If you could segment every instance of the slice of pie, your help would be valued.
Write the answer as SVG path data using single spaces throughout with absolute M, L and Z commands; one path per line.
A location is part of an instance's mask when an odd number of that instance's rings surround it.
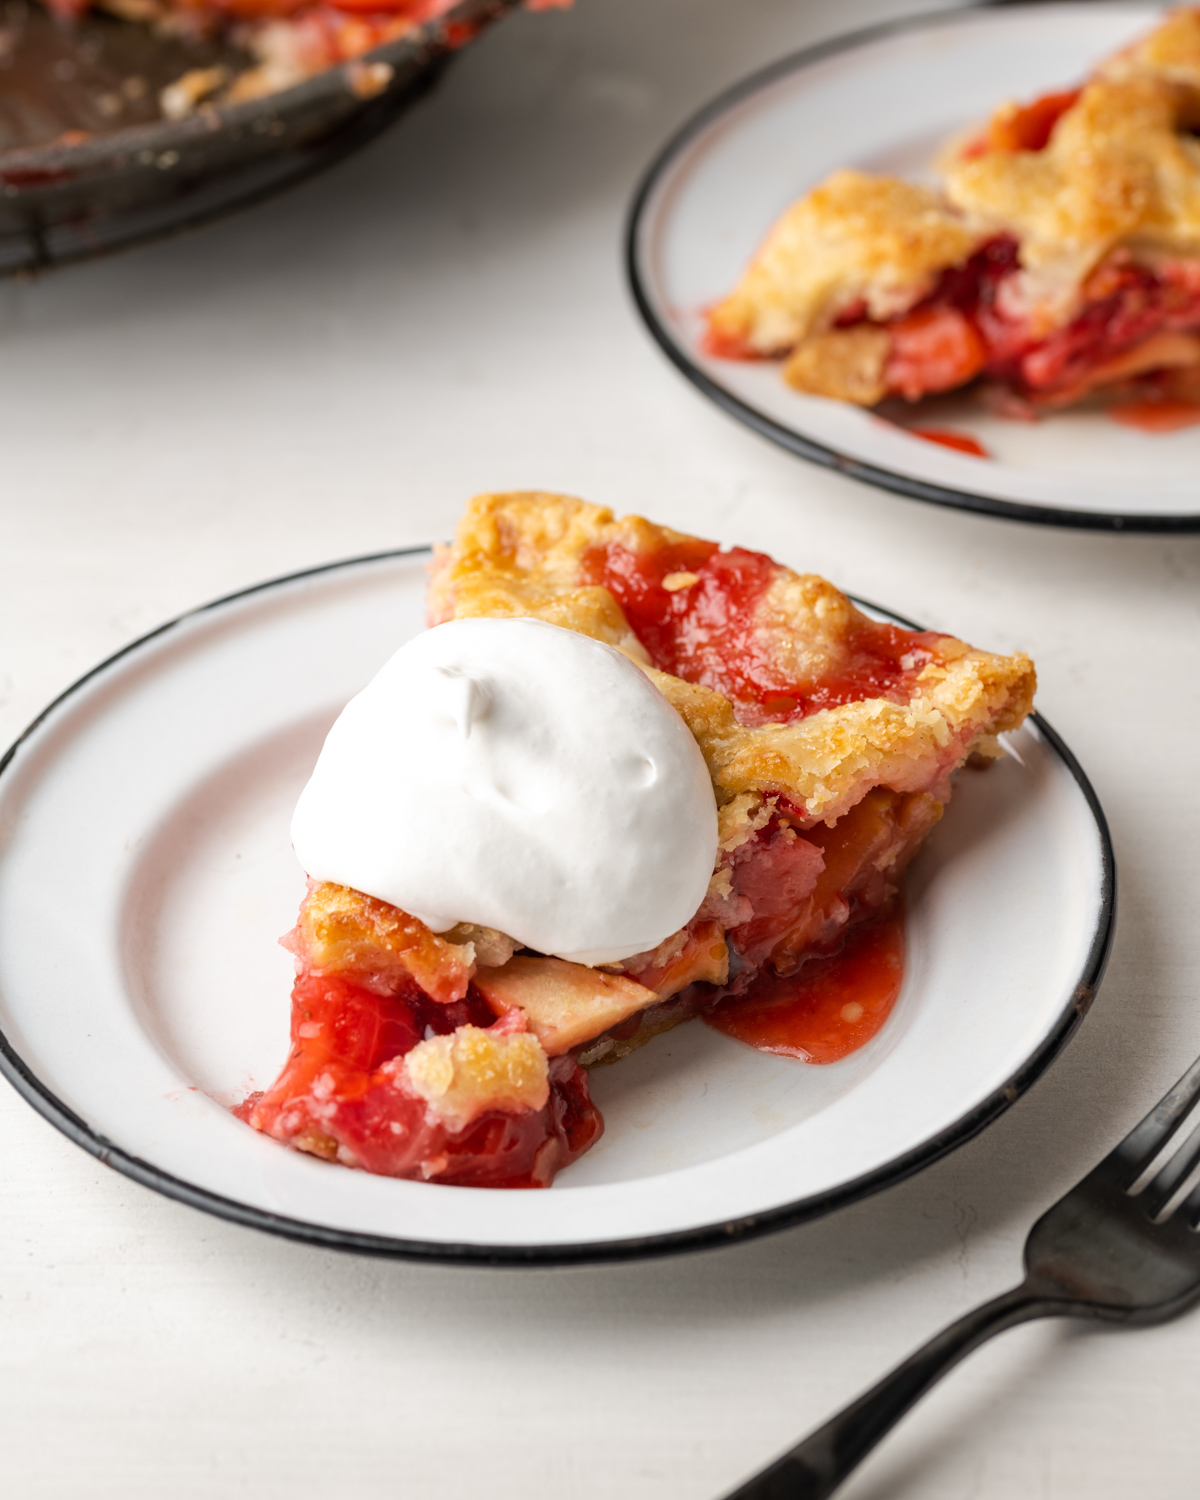
M 429 604 L 430 625 L 476 617 L 532 617 L 604 642 L 634 661 L 684 720 L 707 764 L 718 813 L 719 845 L 708 893 L 688 923 L 652 950 L 597 968 L 526 950 L 493 929 L 460 927 L 438 934 L 398 908 L 345 886 L 314 884 L 287 943 L 296 957 L 291 1056 L 276 1083 L 239 1110 L 251 1125 L 302 1151 L 375 1172 L 471 1186 L 543 1186 L 596 1139 L 603 1125 L 589 1098 L 585 1068 L 621 1057 L 669 1027 L 723 1004 L 771 1000 L 894 905 L 904 868 L 944 810 L 953 773 L 967 761 L 1000 755 L 997 735 L 1018 727 L 1030 709 L 1036 678 L 1029 657 L 990 655 L 940 633 L 912 631 L 870 619 L 822 578 L 794 573 L 762 554 L 719 545 L 561 496 L 519 493 L 481 496 L 470 504 L 452 545 L 436 555 Z
M 719 355 L 784 358 L 783 376 L 797 390 L 871 407 L 891 396 L 911 401 L 982 379 L 1013 413 L 1033 414 L 1070 405 L 1099 390 L 1127 395 L 1137 387 L 1169 397 L 1200 395 L 1200 16 L 1200 9 L 1177 10 L 1150 36 L 1106 63 L 1082 87 L 999 109 L 984 129 L 944 153 L 939 190 L 853 171 L 838 172 L 789 209 L 771 231 L 733 292 L 709 313 L 709 347 Z

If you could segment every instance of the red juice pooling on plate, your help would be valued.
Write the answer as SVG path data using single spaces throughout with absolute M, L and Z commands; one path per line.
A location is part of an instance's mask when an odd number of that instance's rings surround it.
M 1113 421 L 1139 431 L 1154 434 L 1175 432 L 1200 424 L 1200 399 L 1146 399 L 1122 404 L 1112 407 L 1108 414 Z
M 760 1050 L 818 1064 L 834 1063 L 862 1047 L 876 1035 L 889 1016 L 901 989 L 904 961 L 903 912 L 897 907 L 891 914 L 851 929 L 841 950 L 834 956 L 810 959 L 797 973 L 787 977 L 764 971 L 754 980 L 746 994 L 725 1000 L 704 1018 L 710 1027 Z
M 915 427 L 906 429 L 911 435 L 940 446 L 980 458 L 990 458 L 990 454 L 983 444 L 970 435 L 952 430 L 927 427 Z

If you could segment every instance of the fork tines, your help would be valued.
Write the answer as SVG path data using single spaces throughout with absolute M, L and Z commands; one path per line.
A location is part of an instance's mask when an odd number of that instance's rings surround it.
M 1097 1168 L 1097 1174 L 1104 1174 L 1124 1191 L 1143 1197 L 1147 1211 L 1152 1218 L 1160 1214 L 1200 1162 L 1200 1125 L 1196 1126 L 1184 1142 L 1162 1165 L 1156 1174 L 1144 1184 L 1139 1181 L 1176 1134 L 1200 1098 L 1200 1058 Z M 1199 1186 L 1182 1204 L 1187 1223 L 1192 1226 L 1200 1217 L 1200 1190 Z

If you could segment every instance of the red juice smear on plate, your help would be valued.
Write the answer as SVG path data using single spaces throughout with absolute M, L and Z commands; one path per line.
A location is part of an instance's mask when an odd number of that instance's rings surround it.
M 1111 419 L 1125 426 L 1149 433 L 1164 433 L 1176 431 L 1200 424 L 1200 401 L 1192 400 L 1148 399 L 1128 403 L 1111 408 L 1108 414 Z
M 890 915 L 852 929 L 842 949 L 835 956 L 807 961 L 796 975 L 785 978 L 766 971 L 755 980 L 747 994 L 726 1000 L 703 1018 L 708 1026 L 760 1050 L 817 1064 L 833 1063 L 862 1047 L 881 1029 L 896 1002 L 903 978 L 904 946 L 903 910 L 897 907 Z
M 913 436 L 938 445 L 973 456 L 990 459 L 990 453 L 981 442 L 967 434 L 946 429 L 918 427 L 905 429 Z

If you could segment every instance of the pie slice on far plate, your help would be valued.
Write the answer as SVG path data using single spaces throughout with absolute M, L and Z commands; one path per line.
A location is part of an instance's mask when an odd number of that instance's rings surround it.
M 853 170 L 839 170 L 784 212 L 734 288 L 709 314 L 709 352 L 741 358 L 781 357 L 784 378 L 795 390 L 870 407 L 893 397 L 909 403 L 980 380 L 995 411 L 1029 419 L 1101 395 L 1132 423 L 1165 430 L 1200 416 L 1200 8 L 1173 11 L 1156 30 L 1106 61 L 1085 81 L 1021 104 L 1003 103 L 983 128 L 947 145 L 935 188 Z

